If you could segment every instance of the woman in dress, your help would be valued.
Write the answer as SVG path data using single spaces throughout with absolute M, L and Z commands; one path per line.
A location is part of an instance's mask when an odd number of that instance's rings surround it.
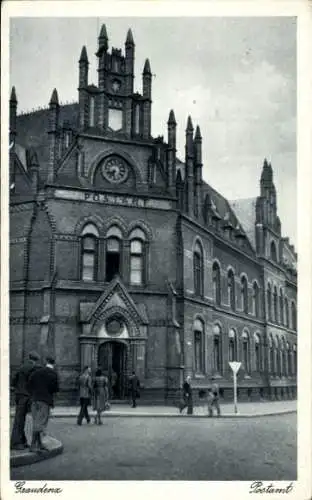
M 101 370 L 97 368 L 93 385 L 94 401 L 94 409 L 96 412 L 95 420 L 94 423 L 100 425 L 102 424 L 101 417 L 101 412 L 104 411 L 108 400 L 108 381 L 107 377 L 103 375 Z

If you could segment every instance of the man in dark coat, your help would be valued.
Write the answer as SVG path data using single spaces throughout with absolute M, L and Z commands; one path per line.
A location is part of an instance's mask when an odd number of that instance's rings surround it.
M 137 405 L 136 400 L 139 396 L 140 398 L 140 384 L 139 379 L 136 374 L 134 370 L 132 373 L 132 374 L 129 379 L 129 385 L 130 393 L 132 401 L 132 408 L 135 408 Z
M 39 368 L 32 373 L 29 379 L 29 389 L 32 401 L 31 409 L 33 420 L 33 432 L 30 450 L 36 452 L 44 451 L 45 449 L 41 440 L 41 433 L 45 432 L 48 422 L 50 409 L 54 404 L 54 394 L 59 391 L 58 378 L 55 368 L 55 362 L 53 358 L 47 356 L 46 361 L 46 366 Z
M 12 385 L 15 391 L 15 401 L 16 407 L 14 420 L 11 437 L 11 449 L 23 449 L 28 447 L 27 441 L 24 430 L 25 426 L 26 414 L 30 412 L 31 402 L 28 387 L 28 381 L 31 374 L 36 368 L 40 367 L 39 361 L 40 359 L 39 355 L 35 352 L 30 352 L 28 358 L 29 358 L 21 367 L 13 378 Z
M 180 414 L 187 406 L 187 414 L 192 416 L 193 412 L 193 399 L 192 395 L 191 378 L 192 377 L 188 376 L 187 377 L 183 385 L 183 404 L 180 405 Z

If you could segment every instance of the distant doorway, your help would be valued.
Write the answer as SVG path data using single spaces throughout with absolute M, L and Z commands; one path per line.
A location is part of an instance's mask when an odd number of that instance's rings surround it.
M 111 341 L 103 343 L 99 346 L 98 359 L 98 365 L 107 376 L 109 380 L 110 395 L 110 399 L 124 399 L 126 396 L 126 384 L 127 380 L 126 373 L 126 365 L 127 351 L 126 346 L 124 343 L 116 341 Z

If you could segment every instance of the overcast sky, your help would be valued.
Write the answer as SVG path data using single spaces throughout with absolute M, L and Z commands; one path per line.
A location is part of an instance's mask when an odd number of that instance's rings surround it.
M 141 75 L 145 59 L 150 58 L 153 82 L 152 132 L 154 136 L 167 134 L 167 122 L 170 109 L 174 109 L 178 128 L 178 155 L 184 160 L 184 141 L 187 116 L 191 114 L 194 127 L 199 123 L 203 138 L 203 177 L 216 189 L 229 199 L 247 198 L 259 195 L 259 182 L 264 156 L 272 162 L 277 193 L 278 210 L 282 223 L 282 234 L 297 243 L 296 211 L 296 23 L 294 18 L 281 17 L 269 18 L 202 18 L 89 18 L 85 19 L 17 18 L 11 20 L 10 46 L 11 84 L 16 86 L 19 111 L 48 105 L 53 88 L 57 88 L 61 102 L 77 100 L 78 62 L 82 45 L 86 45 L 90 64 L 89 81 L 97 84 L 97 59 L 95 55 L 98 35 L 102 22 L 106 23 L 110 47 L 123 48 L 127 31 L 131 26 L 136 46 L 135 91 L 142 91 Z

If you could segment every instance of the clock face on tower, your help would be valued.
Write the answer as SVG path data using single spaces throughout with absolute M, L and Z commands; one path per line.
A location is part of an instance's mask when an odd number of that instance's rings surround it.
M 104 164 L 102 168 L 102 173 L 105 179 L 112 183 L 120 183 L 125 181 L 128 175 L 128 168 L 126 164 L 120 159 L 116 157 L 114 157 L 107 160 Z

